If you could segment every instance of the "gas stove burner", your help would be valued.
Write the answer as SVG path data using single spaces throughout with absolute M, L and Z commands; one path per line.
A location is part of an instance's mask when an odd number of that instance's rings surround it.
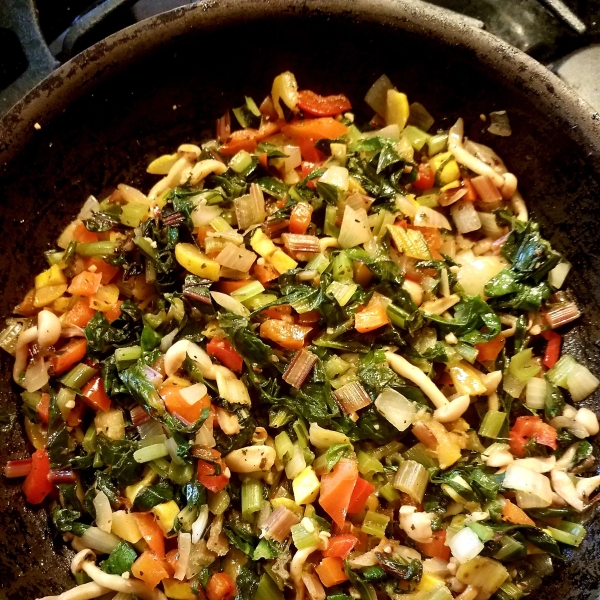
M 11 0 L 0 3 L 0 116 L 59 65 L 94 43 L 129 25 L 162 12 L 192 3 L 188 0 Z M 600 109 L 600 92 L 596 83 L 598 62 L 600 58 L 600 0 L 453 0 L 429 0 L 430 5 L 471 27 L 484 28 L 550 67 L 593 106 Z

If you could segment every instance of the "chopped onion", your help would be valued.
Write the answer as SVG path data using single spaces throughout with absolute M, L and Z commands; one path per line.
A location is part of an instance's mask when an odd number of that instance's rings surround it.
M 247 316 L 250 314 L 248 309 L 240 302 L 234 298 L 226 294 L 219 292 L 215 292 L 211 291 L 210 293 L 212 298 L 216 303 L 224 308 L 228 311 L 239 316 Z
M 284 164 L 284 172 L 287 173 L 295 169 L 301 165 L 302 161 L 300 149 L 297 145 L 285 145 L 283 148 L 283 153 L 287 155 L 283 162 Z
M 296 389 L 300 389 L 313 368 L 317 360 L 317 356 L 311 352 L 303 348 L 302 350 L 298 351 L 287 367 L 282 377 L 289 384 Z
M 457 281 L 468 296 L 475 296 L 479 295 L 484 297 L 484 287 L 487 282 L 503 270 L 507 264 L 505 258 L 498 256 L 483 256 L 477 258 L 462 266 L 460 270 L 457 274 Z
M 364 209 L 354 210 L 351 206 L 346 206 L 345 208 L 338 241 L 342 248 L 351 248 L 367 242 L 371 237 L 371 232 L 369 226 L 367 213 Z
M 491 134 L 505 137 L 510 136 L 512 132 L 509 120 L 506 111 L 495 111 L 490 113 L 491 123 L 487 130 Z
M 187 387 L 180 389 L 180 394 L 188 404 L 192 405 L 196 403 L 207 395 L 207 387 L 202 383 L 197 383 Z
M 479 555 L 484 548 L 484 544 L 479 538 L 475 532 L 468 527 L 465 527 L 459 531 L 451 538 L 447 544 L 450 548 L 453 556 L 462 564 L 466 563 Z
M 244 230 L 255 224 L 260 224 L 264 222 L 266 218 L 265 204 L 263 191 L 257 184 L 253 183 L 250 187 L 250 192 L 246 195 L 235 199 L 234 204 L 238 227 Z
M 319 238 L 313 235 L 308 235 L 287 233 L 283 233 L 281 237 L 286 248 L 293 252 L 308 252 L 317 253 L 320 251 Z
M 112 511 L 109 499 L 103 491 L 99 491 L 96 495 L 93 501 L 93 504 L 96 514 L 95 520 L 98 527 L 105 532 L 110 533 L 112 526 Z
M 161 352 L 166 352 L 172 347 L 174 339 L 179 331 L 179 328 L 176 327 L 174 330 L 164 336 L 161 340 L 160 344 L 160 348 Z
M 516 497 L 517 505 L 522 509 L 544 508 L 548 507 L 547 501 L 534 494 L 529 493 L 525 492 L 517 491 L 515 495 Z
M 81 537 L 82 542 L 85 548 L 88 548 L 100 553 L 104 553 L 109 554 L 120 544 L 122 540 L 114 534 L 106 532 L 97 527 L 89 527 Z
M 452 205 L 466 195 L 468 190 L 465 188 L 459 188 L 457 189 L 452 189 L 446 190 L 439 195 L 438 200 L 438 205 L 445 207 Z
M 482 229 L 485 235 L 490 238 L 496 240 L 504 235 L 504 231 L 497 223 L 495 214 L 491 213 L 483 212 L 478 212 L 478 215 L 482 224 Z
M 389 78 L 384 74 L 376 80 L 366 94 L 364 100 L 374 111 L 382 117 L 385 117 L 387 104 L 387 91 L 395 88 Z
M 14 357 L 15 355 L 18 338 L 22 330 L 29 326 L 29 322 L 26 326 L 24 319 L 6 319 L 6 326 L 0 334 L 0 347 Z
M 186 462 L 178 454 L 178 447 L 177 443 L 174 438 L 169 438 L 164 441 L 164 446 L 165 446 L 172 461 L 176 464 L 182 465 Z
M 191 540 L 193 544 L 197 544 L 205 533 L 208 522 L 209 514 L 209 510 L 208 505 L 204 504 L 200 508 L 198 517 L 192 525 L 192 529 Z
M 349 172 L 345 167 L 335 166 L 330 166 L 320 178 L 319 181 L 336 187 L 347 192 L 349 181 Z
M 567 377 L 567 387 L 574 402 L 578 402 L 586 398 L 594 392 L 600 386 L 600 381 L 584 366 L 577 363 L 571 369 Z
M 216 374 L 216 378 L 219 395 L 227 401 L 237 404 L 246 404 L 250 406 L 251 402 L 248 391 L 243 381 L 239 380 L 230 374 L 224 374 L 222 370 L 218 370 Z
M 77 215 L 77 219 L 82 220 L 91 218 L 96 211 L 97 213 L 100 209 L 100 205 L 97 199 L 91 194 L 87 199 Z
M 371 399 L 360 383 L 355 381 L 346 384 L 332 393 L 345 414 L 351 414 L 371 404 Z
M 298 515 L 289 509 L 283 506 L 278 506 L 269 516 L 262 528 L 262 535 L 267 539 L 272 539 L 282 544 L 290 534 L 292 526 L 298 524 L 301 519 Z
M 545 379 L 546 378 L 534 377 L 528 381 L 526 387 L 526 406 L 531 409 L 540 410 L 545 408 L 546 402 L 547 383 Z
M 43 358 L 39 356 L 35 361 L 30 364 L 26 370 L 23 382 L 23 387 L 29 392 L 34 392 L 40 389 L 49 382 L 48 368 Z
M 573 321 L 580 317 L 581 313 L 577 306 L 574 302 L 566 302 L 552 308 L 545 313 L 545 317 L 551 328 L 554 329 Z
M 571 268 L 571 264 L 565 261 L 561 261 L 549 272 L 548 277 L 548 281 L 552 287 L 556 289 L 560 289 L 564 283 L 565 280 Z
M 343 206 L 349 205 L 355 210 L 362 208 L 368 211 L 370 207 L 374 201 L 374 199 L 359 193 L 354 193 L 345 200 L 345 205 Z M 376 221 L 379 217 L 379 214 L 370 215 L 370 219 L 374 218 Z M 393 223 L 393 219 L 391 222 Z
M 506 489 L 510 489 L 531 494 L 538 497 L 548 507 L 552 502 L 552 490 L 550 480 L 545 476 L 531 471 L 516 464 L 511 464 L 507 468 L 503 485 Z
M 293 480 L 298 474 L 306 468 L 306 460 L 302 449 L 298 443 L 293 446 L 293 452 L 292 456 L 285 466 L 285 471 L 286 475 L 289 480 Z
M 188 566 L 191 548 L 191 533 L 183 533 L 180 531 L 178 535 L 178 551 L 177 567 L 174 574 L 174 579 L 182 580 L 185 578 Z
M 349 443 L 349 438 L 343 433 L 323 428 L 316 423 L 310 423 L 309 432 L 310 443 L 318 449 L 327 449 L 334 445 Z
M 402 214 L 410 218 L 414 218 L 415 215 L 419 206 L 418 204 L 410 199 L 404 195 L 400 194 L 396 194 L 396 205 Z
M 471 179 L 471 182 L 475 188 L 482 202 L 494 202 L 501 201 L 502 197 L 500 192 L 489 177 L 486 175 L 480 175 Z
M 481 222 L 478 214 L 474 207 L 473 203 L 465 201 L 459 201 L 451 206 L 450 212 L 455 223 L 457 229 L 459 233 L 467 233 L 481 229 Z
M 143 423 L 138 426 L 138 430 L 141 439 L 148 439 L 160 435 L 164 435 L 164 431 L 161 424 L 157 420 L 150 419 Z
M 248 272 L 258 256 L 253 252 L 229 242 L 228 242 L 215 259 L 216 262 L 223 266 L 243 272 Z
M 413 218 L 413 225 L 421 227 L 428 227 L 451 230 L 452 228 L 447 218 L 439 212 L 434 209 L 424 206 L 419 206 Z
M 213 419 L 207 419 L 200 428 L 196 434 L 195 441 L 195 445 L 200 445 L 212 448 L 216 446 L 216 441 L 214 437 L 213 430 Z
M 211 205 L 201 204 L 192 211 L 191 216 L 194 227 L 198 227 L 207 225 L 216 218 L 220 216 L 222 212 L 222 208 L 218 205 Z
M 405 431 L 412 423 L 415 415 L 417 411 L 415 405 L 402 394 L 391 388 L 387 387 L 375 400 L 375 406 L 379 413 L 400 431 Z

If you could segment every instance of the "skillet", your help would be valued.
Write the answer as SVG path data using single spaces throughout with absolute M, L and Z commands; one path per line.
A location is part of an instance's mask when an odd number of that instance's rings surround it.
M 213 135 L 214 121 L 226 107 L 239 105 L 245 93 L 259 99 L 277 73 L 292 69 L 301 85 L 322 94 L 347 93 L 361 121 L 369 117 L 361 98 L 374 80 L 384 72 L 414 101 L 421 101 L 436 118 L 436 127 L 447 127 L 459 116 L 465 117 L 470 138 L 492 145 L 519 179 L 520 188 L 544 234 L 575 266 L 568 281 L 584 315 L 566 336 L 565 348 L 599 375 L 600 317 L 600 208 L 596 199 L 600 181 L 600 116 L 535 61 L 485 32 L 469 29 L 408 0 L 223 0 L 217 3 L 209 0 L 149 19 L 105 39 L 62 66 L 0 120 L 0 279 L 3 283 L 0 316 L 8 317 L 44 264 L 44 254 L 90 193 L 102 198 L 120 181 L 145 189 L 150 183 L 144 165 L 184 141 L 196 143 Z M 18 483 L 3 479 L 0 485 L 0 600 L 28 600 L 58 593 L 74 584 L 69 574 L 70 551 L 51 532 L 46 511 L 25 506 Z M 600 586 L 600 526 L 594 521 L 582 546 L 568 553 L 565 561 L 531 599 L 596 600 Z M 17 404 L 17 391 L 11 382 L 11 358 L 3 352 L 0 358 L 0 462 L 29 456 L 31 449 L 22 431 Z M 488 135 L 478 115 L 507 109 L 514 132 L 509 138 Z M 598 409 L 599 393 L 583 403 Z

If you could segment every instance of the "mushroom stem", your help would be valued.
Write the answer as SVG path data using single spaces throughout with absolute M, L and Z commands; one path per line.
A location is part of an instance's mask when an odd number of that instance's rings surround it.
M 57 596 L 48 596 L 38 600 L 89 600 L 103 595 L 110 591 L 109 588 L 102 586 L 95 582 L 90 582 L 85 584 L 80 585 L 68 590 Z
M 397 354 L 390 352 L 385 353 L 388 364 L 398 374 L 416 384 L 429 398 L 438 409 L 448 404 L 448 400 L 428 376 L 417 367 L 411 364 L 405 359 Z

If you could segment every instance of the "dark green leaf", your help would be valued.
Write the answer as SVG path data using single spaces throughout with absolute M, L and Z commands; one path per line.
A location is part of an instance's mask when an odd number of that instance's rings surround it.
M 100 563 L 100 568 L 106 573 L 116 575 L 121 575 L 130 571 L 133 564 L 137 558 L 137 554 L 130 544 L 122 540 L 118 545 L 110 554 L 108 558 Z

